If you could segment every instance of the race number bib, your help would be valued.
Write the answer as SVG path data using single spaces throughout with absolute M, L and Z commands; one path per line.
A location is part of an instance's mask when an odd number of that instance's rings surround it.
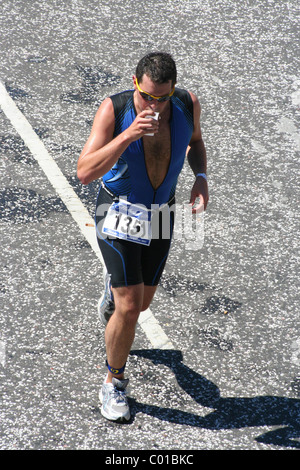
M 145 245 L 149 245 L 151 241 L 151 212 L 146 207 L 135 204 L 132 204 L 124 200 L 120 200 L 115 202 L 110 206 L 105 219 L 102 230 L 102 233 L 108 235 L 118 238 Z

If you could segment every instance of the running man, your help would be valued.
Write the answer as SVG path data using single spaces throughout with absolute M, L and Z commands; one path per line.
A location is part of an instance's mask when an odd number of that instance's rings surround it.
M 195 180 L 191 190 L 190 205 L 196 204 L 193 210 L 199 210 L 200 205 L 205 211 L 208 201 L 208 191 L 206 175 L 206 153 L 200 126 L 200 103 L 193 93 L 176 87 L 177 76 L 176 65 L 171 55 L 163 52 L 149 53 L 139 61 L 133 80 L 133 89 L 116 94 L 105 99 L 96 113 L 91 132 L 79 158 L 77 170 L 78 177 L 84 185 L 101 178 L 101 184 L 97 200 L 96 215 L 97 240 L 106 266 L 105 277 L 105 291 L 98 306 L 100 318 L 106 327 L 105 334 L 107 374 L 99 395 L 102 403 L 101 412 L 105 418 L 115 421 L 130 420 L 130 412 L 126 395 L 128 380 L 124 378 L 124 371 L 133 341 L 139 314 L 148 308 L 152 300 L 164 268 L 170 248 L 174 218 L 172 209 L 177 181 L 186 157 L 195 176 Z M 151 226 L 153 216 L 152 205 L 170 208 L 170 233 L 167 239 L 160 228 L 155 237 L 151 237 Z M 159 113 L 158 119 L 154 119 L 155 113 Z

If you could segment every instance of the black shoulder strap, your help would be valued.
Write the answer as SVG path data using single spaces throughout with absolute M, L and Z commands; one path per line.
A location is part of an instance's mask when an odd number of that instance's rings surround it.
M 123 109 L 126 104 L 128 101 L 133 95 L 133 90 L 129 90 L 110 96 L 111 101 L 112 100 L 114 108 L 115 117 L 117 117 Z
M 192 116 L 193 114 L 193 104 L 192 99 L 189 92 L 186 90 L 178 88 L 175 88 L 174 97 L 177 97 L 186 107 L 191 114 Z

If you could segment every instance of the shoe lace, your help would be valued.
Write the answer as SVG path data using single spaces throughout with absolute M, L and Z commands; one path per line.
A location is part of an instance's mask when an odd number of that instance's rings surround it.
M 126 402 L 126 392 L 123 390 L 117 389 L 115 386 L 112 392 L 113 399 L 118 403 L 125 402 Z

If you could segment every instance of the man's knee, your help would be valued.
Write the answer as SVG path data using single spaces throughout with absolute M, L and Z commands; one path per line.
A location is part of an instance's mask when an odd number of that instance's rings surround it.
M 150 306 L 152 298 L 151 300 L 147 299 L 144 299 L 142 306 L 141 311 L 144 311 L 147 310 Z
M 119 289 L 118 288 L 114 290 L 115 306 L 115 313 L 118 317 L 119 314 L 127 323 L 131 323 L 135 324 L 137 322 L 139 315 L 142 310 L 143 302 L 143 291 L 141 287 L 129 286 L 131 287 Z
M 145 286 L 143 300 L 142 306 L 142 310 L 140 311 L 144 311 L 148 309 L 149 308 L 152 301 L 157 288 L 157 286 Z

